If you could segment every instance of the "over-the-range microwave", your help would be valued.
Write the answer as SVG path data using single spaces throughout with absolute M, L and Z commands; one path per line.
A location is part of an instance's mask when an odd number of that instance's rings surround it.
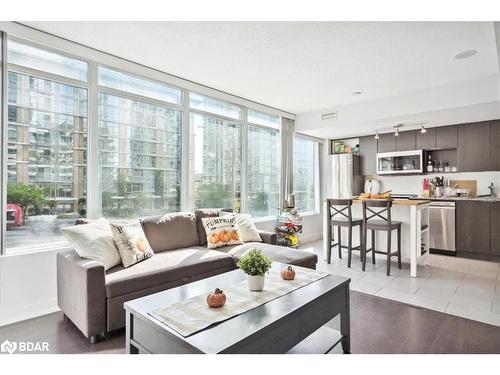
M 381 153 L 377 153 L 377 174 L 381 175 L 396 174 L 420 174 L 424 172 L 424 150 L 413 150 L 411 151 L 402 151 Z

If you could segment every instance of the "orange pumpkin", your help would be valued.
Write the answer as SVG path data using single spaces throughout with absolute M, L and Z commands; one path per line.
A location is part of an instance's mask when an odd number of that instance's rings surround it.
M 145 251 L 147 246 L 146 241 L 144 238 L 140 237 L 136 239 L 136 249 L 142 253 Z
M 214 308 L 218 308 L 224 306 L 224 305 L 226 301 L 226 297 L 222 290 L 218 288 L 216 288 L 214 292 L 207 295 L 207 303 L 209 307 Z
M 215 233 L 213 233 L 210 237 L 210 241 L 208 241 L 212 244 L 215 244 L 219 242 L 220 241 L 219 236 L 219 234 Z
M 221 240 L 226 243 L 230 241 L 231 239 L 231 235 L 229 231 L 223 231 L 220 236 Z
M 231 234 L 233 240 L 238 241 L 239 239 L 239 235 L 237 231 L 235 230 L 233 230 Z
M 293 280 L 295 277 L 295 272 L 291 266 L 288 266 L 288 267 L 281 270 L 281 275 L 282 279 L 287 280 Z

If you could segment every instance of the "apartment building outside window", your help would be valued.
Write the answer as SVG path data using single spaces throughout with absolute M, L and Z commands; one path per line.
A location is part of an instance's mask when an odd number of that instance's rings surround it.
M 189 207 L 194 208 L 219 207 L 232 208 L 239 212 L 241 205 L 241 165 L 242 155 L 241 139 L 242 135 L 241 108 L 230 103 L 197 94 L 190 93 L 190 165 L 189 188 Z M 194 110 L 204 111 L 198 113 Z
M 87 63 L 73 59 L 9 40 L 8 49 L 8 74 L 7 101 L 8 107 L 7 142 L 7 164 L 6 247 L 8 253 L 23 252 L 37 249 L 44 243 L 56 248 L 65 244 L 61 231 L 62 227 L 74 224 L 75 218 L 86 217 L 86 196 L 88 108 L 88 91 L 86 87 Z M 81 80 L 81 87 L 74 84 L 75 80 Z
M 247 169 L 247 211 L 254 217 L 267 217 L 275 215 L 279 204 L 280 178 L 280 117 L 249 110 L 248 115 Z
M 181 186 L 182 112 L 168 104 L 180 104 L 182 96 L 181 90 L 108 69 L 99 67 L 98 123 L 101 200 L 102 214 L 107 217 L 119 217 L 128 218 L 181 211 Z M 129 94 L 140 95 L 140 99 L 130 98 Z M 106 87 L 114 89 L 113 93 L 106 92 Z M 154 99 L 161 99 L 166 103 L 159 103 Z
M 88 217 L 133 218 L 204 207 L 227 207 L 259 217 L 274 216 L 279 205 L 280 175 L 280 137 L 281 117 L 207 95 L 169 85 L 150 72 L 134 74 L 33 43 L 9 35 L 6 88 L 7 113 L 1 141 L 6 168 L 1 171 L 6 187 L 4 202 L 6 225 L 2 234 L 2 253 L 13 253 L 57 249 L 68 246 L 61 231 L 66 226 L 74 225 L 76 219 Z

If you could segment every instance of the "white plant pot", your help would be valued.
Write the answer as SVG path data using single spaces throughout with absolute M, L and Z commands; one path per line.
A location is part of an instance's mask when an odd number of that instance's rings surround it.
M 255 276 L 247 275 L 248 281 L 248 283 L 250 291 L 262 291 L 264 287 L 265 281 L 265 275 L 259 275 Z

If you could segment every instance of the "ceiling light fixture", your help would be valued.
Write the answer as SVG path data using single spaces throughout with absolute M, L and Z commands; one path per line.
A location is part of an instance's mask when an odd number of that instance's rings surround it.
M 422 133 L 426 133 L 427 131 L 427 130 L 424 126 L 423 124 L 421 127 L 420 133 L 421 132 Z
M 354 96 L 359 96 L 363 94 L 362 91 L 353 91 L 352 94 Z
M 466 50 L 462 52 L 461 52 L 454 56 L 455 59 L 466 59 L 471 57 L 477 54 L 479 52 L 476 50 Z
M 399 136 L 399 129 L 397 126 L 395 129 L 394 136 L 397 136 L 395 137 Z
M 376 131 L 376 133 L 374 137 L 374 139 L 378 139 L 376 140 L 380 139 L 380 136 L 378 131 Z

